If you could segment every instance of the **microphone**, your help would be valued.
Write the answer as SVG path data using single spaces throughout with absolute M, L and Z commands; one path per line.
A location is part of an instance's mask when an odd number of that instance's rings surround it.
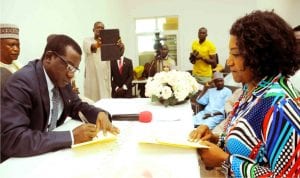
M 152 118 L 152 113 L 149 111 L 144 111 L 137 114 L 116 114 L 112 115 L 112 120 L 119 121 L 136 121 L 145 122 L 143 123 L 151 122 Z
M 151 122 L 152 118 L 152 113 L 149 111 L 142 111 L 144 112 L 140 112 L 139 117 L 139 121 L 142 122 L 146 123 Z
M 113 115 L 112 116 L 112 120 L 121 121 L 138 121 L 139 119 L 139 114 L 115 114 Z

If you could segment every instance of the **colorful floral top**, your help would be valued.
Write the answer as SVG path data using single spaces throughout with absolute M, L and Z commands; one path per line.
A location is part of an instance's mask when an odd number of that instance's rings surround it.
M 275 77 L 267 77 L 262 80 L 255 89 L 250 97 L 246 99 L 245 94 L 241 96 L 238 102 L 235 103 L 235 107 L 230 116 L 228 123 L 225 127 L 227 135 L 225 138 L 225 149 L 230 155 L 229 160 L 231 173 L 236 177 L 300 177 L 300 96 L 298 91 L 280 74 Z

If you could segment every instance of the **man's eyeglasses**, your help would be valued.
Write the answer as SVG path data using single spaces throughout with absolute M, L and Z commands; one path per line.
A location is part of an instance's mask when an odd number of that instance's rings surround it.
M 62 61 L 67 65 L 66 70 L 67 68 L 67 71 L 74 73 L 77 71 L 79 71 L 79 69 L 78 68 L 73 66 L 74 65 L 69 64 L 65 58 L 57 53 L 58 52 L 52 51 L 60 60 L 61 58 L 61 62 Z

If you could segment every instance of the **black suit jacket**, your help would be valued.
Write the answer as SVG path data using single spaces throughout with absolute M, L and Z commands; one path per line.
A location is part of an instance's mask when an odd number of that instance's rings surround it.
M 1 97 L 3 103 L 1 103 L 1 160 L 11 157 L 31 156 L 71 146 L 71 135 L 69 131 L 49 132 L 47 130 L 50 106 L 49 95 L 45 76 L 42 65 L 42 61 L 38 60 L 30 62 L 25 66 L 10 77 L 6 83 L 3 93 Z M 71 85 L 66 85 L 68 86 L 59 89 L 64 105 L 63 111 L 57 123 L 57 126 L 62 125 L 68 115 L 74 119 L 79 120 L 78 111 L 82 111 L 91 122 L 95 123 L 98 113 L 102 110 L 81 101 L 77 94 L 72 91 Z
M 0 76 L 1 90 L 1 95 L 4 88 L 6 81 L 8 78 L 8 77 L 12 75 L 12 73 L 7 69 L 3 67 L 0 67 Z
M 126 85 L 128 89 L 126 91 L 124 95 L 125 98 L 129 98 L 132 97 L 132 88 L 133 72 L 133 68 L 132 61 L 129 59 L 124 57 L 123 62 L 123 69 L 122 74 L 120 74 L 118 65 L 117 60 L 112 60 L 111 63 L 111 73 L 112 97 L 114 98 L 119 97 L 115 90 L 117 88 L 115 87 L 123 88 L 121 87 L 125 84 Z

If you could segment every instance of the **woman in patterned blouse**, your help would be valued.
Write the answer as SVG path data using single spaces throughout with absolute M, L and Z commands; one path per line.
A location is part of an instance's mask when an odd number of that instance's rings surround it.
M 204 144 L 208 145 L 209 149 L 202 149 L 198 150 L 202 160 L 207 167 L 213 167 L 222 166 L 227 176 L 244 177 L 300 177 L 300 100 L 299 89 L 294 88 L 288 79 L 291 76 L 300 68 L 300 59 L 296 57 L 296 43 L 292 28 L 280 17 L 273 12 L 267 11 L 255 11 L 237 20 L 232 26 L 230 32 L 229 52 L 229 57 L 227 61 L 235 81 L 245 84 L 243 89 L 243 93 L 235 104 L 221 135 L 214 135 L 205 125 L 201 125 L 190 133 L 190 138 L 195 141 L 204 140 Z

